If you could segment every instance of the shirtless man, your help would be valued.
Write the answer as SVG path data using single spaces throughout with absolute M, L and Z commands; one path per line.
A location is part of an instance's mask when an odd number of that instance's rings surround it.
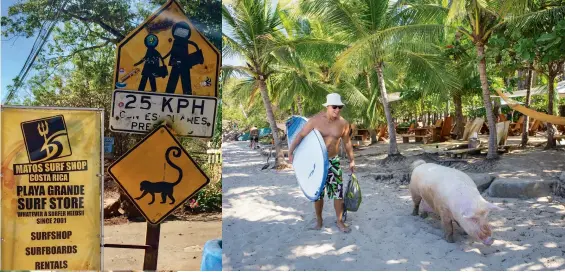
M 255 126 L 251 126 L 253 127 L 250 130 L 250 147 L 251 149 L 255 149 L 257 147 L 259 135 L 258 130 Z
M 344 203 L 343 199 L 344 189 L 342 175 L 338 153 L 340 140 L 343 139 L 349 160 L 349 168 L 352 174 L 355 166 L 352 145 L 349 135 L 350 131 L 349 123 L 345 119 L 340 116 L 340 111 L 344 105 L 341 101 L 340 95 L 336 93 L 332 93 L 327 96 L 327 102 L 323 104 L 326 108 L 326 112 L 321 112 L 309 119 L 306 124 L 293 141 L 289 149 L 289 160 L 292 164 L 294 150 L 308 133 L 314 129 L 318 130 L 322 136 L 326 145 L 330 166 L 326 180 L 325 191 L 328 195 L 328 199 L 334 199 L 334 204 L 337 220 L 337 227 L 342 231 L 346 233 L 350 232 L 350 228 L 345 225 L 342 219 Z M 312 228 L 317 230 L 321 229 L 323 221 L 322 216 L 324 191 L 322 191 L 319 199 L 314 203 L 317 220 L 316 225 Z

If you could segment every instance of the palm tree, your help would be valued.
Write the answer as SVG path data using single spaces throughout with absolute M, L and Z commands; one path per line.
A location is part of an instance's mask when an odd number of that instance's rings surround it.
M 489 141 L 487 159 L 493 159 L 498 157 L 496 151 L 497 147 L 496 138 L 496 125 L 490 97 L 490 93 L 487 78 L 486 66 L 485 47 L 495 27 L 497 27 L 502 18 L 496 11 L 496 3 L 492 1 L 464 0 L 453 0 L 449 12 L 449 19 L 458 19 L 469 26 L 470 30 L 466 29 L 461 25 L 459 31 L 468 37 L 472 41 L 476 48 L 479 60 L 478 67 L 478 71 L 480 76 L 484 107 L 485 107 L 489 131 Z M 488 5 L 483 5 L 485 3 Z
M 246 66 L 223 66 L 222 69 L 228 74 L 225 76 L 229 77 L 236 73 L 245 78 L 248 86 L 260 92 L 266 112 L 267 119 L 270 125 L 276 150 L 276 154 L 275 167 L 281 167 L 286 165 L 278 136 L 276 122 L 273 110 L 273 106 L 269 95 L 267 86 L 271 75 L 275 72 L 272 67 L 276 61 L 272 53 L 273 47 L 276 43 L 277 39 L 283 36 L 280 30 L 281 24 L 278 7 L 273 10 L 270 1 L 266 0 L 236 0 L 232 5 L 226 6 L 226 4 L 222 4 L 222 13 L 223 21 L 227 26 L 222 33 L 223 39 L 223 45 L 222 52 L 224 56 L 235 55 L 242 57 L 246 62 Z
M 384 76 L 391 71 L 404 71 L 412 76 L 417 77 L 431 90 L 436 89 L 449 88 L 455 86 L 456 82 L 442 74 L 443 59 L 438 55 L 438 50 L 431 42 L 440 38 L 444 28 L 443 24 L 431 24 L 421 23 L 435 18 L 436 12 L 442 13 L 441 9 L 426 5 L 404 5 L 404 1 L 384 1 L 362 0 L 341 1 L 337 0 L 311 0 L 301 2 L 301 7 L 304 13 L 318 17 L 328 26 L 344 36 L 344 40 L 349 41 L 349 46 L 338 57 L 332 69 L 337 74 L 336 80 L 353 78 L 365 71 L 372 70 L 377 74 L 377 84 L 368 80 L 367 90 L 375 89 L 380 91 L 380 98 L 386 118 L 390 140 L 388 155 L 392 157 L 400 155 L 396 142 L 396 135 L 387 93 L 387 85 L 391 85 Z M 362 101 L 372 101 L 371 96 L 358 99 Z

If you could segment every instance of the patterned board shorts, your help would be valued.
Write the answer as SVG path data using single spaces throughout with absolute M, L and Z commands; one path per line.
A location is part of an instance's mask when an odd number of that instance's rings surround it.
M 326 189 L 322 191 L 318 200 L 322 199 L 327 192 L 329 199 L 343 199 L 343 188 L 342 171 L 340 168 L 340 160 L 338 156 L 336 156 L 329 160 L 330 166 L 326 180 L 325 188 Z

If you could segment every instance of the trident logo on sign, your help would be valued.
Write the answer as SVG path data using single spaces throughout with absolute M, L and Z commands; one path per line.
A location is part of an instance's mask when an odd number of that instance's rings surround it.
M 67 134 L 66 126 L 62 115 L 36 120 L 29 121 L 21 124 L 23 134 L 30 162 L 41 162 L 71 155 L 70 143 Z
M 46 152 L 46 156 L 45 160 L 49 160 L 51 158 L 59 156 L 63 150 L 62 144 L 59 141 L 53 140 L 57 137 L 61 135 L 67 135 L 66 131 L 58 131 L 48 137 L 47 137 L 49 130 L 48 123 L 45 121 L 38 123 L 38 131 L 40 135 L 44 137 L 44 142 L 40 150 Z

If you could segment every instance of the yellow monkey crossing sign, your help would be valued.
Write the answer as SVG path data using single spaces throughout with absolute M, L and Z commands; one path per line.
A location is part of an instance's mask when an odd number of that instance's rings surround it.
M 161 125 L 110 166 L 108 170 L 110 174 L 148 221 L 153 224 L 158 224 L 177 208 L 198 191 L 209 183 L 209 179 L 184 149 L 166 126 Z
M 218 97 L 218 78 L 220 66 L 220 53 L 194 26 L 188 19 L 181 7 L 175 0 L 169 0 L 153 14 L 146 19 L 143 23 L 125 37 L 117 46 L 114 85 L 116 89 L 146 91 L 192 95 Z

